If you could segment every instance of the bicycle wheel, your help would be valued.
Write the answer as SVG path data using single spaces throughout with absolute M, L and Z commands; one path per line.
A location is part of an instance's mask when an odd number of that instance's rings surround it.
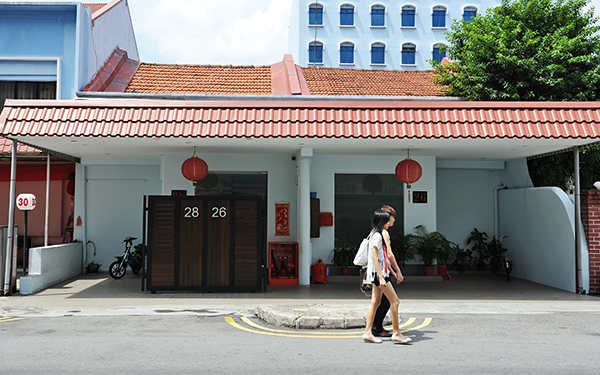
M 506 273 L 506 268 L 504 260 L 504 257 L 498 255 L 491 258 L 490 263 L 490 267 L 491 269 L 494 273 L 495 274 L 499 276 L 504 276 Z

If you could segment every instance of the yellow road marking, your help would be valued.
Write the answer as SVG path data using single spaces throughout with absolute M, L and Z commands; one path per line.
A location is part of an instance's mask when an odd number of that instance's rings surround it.
M 420 325 L 405 330 L 401 330 L 401 333 L 411 331 L 417 330 L 424 327 L 428 326 L 432 321 L 432 318 L 425 318 L 424 322 Z
M 304 331 L 298 332 L 286 330 L 279 330 L 263 327 L 253 322 L 248 317 L 241 317 L 241 320 L 250 326 L 258 329 L 261 331 L 257 331 L 253 329 L 247 328 L 235 322 L 235 320 L 231 317 L 226 316 L 225 321 L 236 328 L 244 331 L 266 335 L 285 337 L 312 338 L 361 338 L 364 331 L 342 332 L 322 332 Z M 426 318 L 423 323 L 415 327 L 410 328 L 400 331 L 403 332 L 413 331 L 427 326 L 432 322 L 432 318 Z M 406 327 L 412 324 L 416 321 L 416 318 L 410 318 L 399 327 Z
M 4 317 L 0 317 L 0 323 L 14 321 L 22 320 L 25 318 L 20 318 Z
M 304 331 L 300 332 L 296 331 L 282 330 L 271 329 L 266 327 L 261 326 L 251 321 L 249 318 L 242 316 L 241 319 L 243 321 L 247 324 L 258 329 L 272 332 L 289 333 L 299 333 L 317 335 L 354 335 L 365 332 L 363 330 L 359 331 L 341 332 L 312 332 Z M 402 328 L 408 326 L 412 324 L 416 321 L 416 318 L 409 318 L 406 322 L 399 326 Z

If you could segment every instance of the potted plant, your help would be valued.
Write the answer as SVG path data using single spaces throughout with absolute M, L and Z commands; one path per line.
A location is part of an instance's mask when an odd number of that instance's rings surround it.
M 467 245 L 471 245 L 471 250 L 472 254 L 477 254 L 476 263 L 479 270 L 484 270 L 486 262 L 489 259 L 490 255 L 488 248 L 488 244 L 489 238 L 486 232 L 481 232 L 476 228 L 474 228 L 467 239 Z
M 344 243 L 335 247 L 331 252 L 333 264 L 341 268 L 342 275 L 346 276 L 348 273 L 348 267 L 353 261 L 354 257 L 356 253 L 356 249 L 354 246 L 347 243 Z
M 448 246 L 449 242 L 445 236 L 436 231 L 432 232 L 428 232 L 425 226 L 419 225 L 414 228 L 415 235 L 412 240 L 415 253 L 421 256 L 424 265 L 423 269 L 426 276 L 431 276 L 433 273 L 433 261 L 438 257 L 439 249 Z
M 455 242 L 448 241 L 438 248 L 437 258 L 438 262 L 437 268 L 438 274 L 444 278 L 449 277 L 447 271 L 447 265 L 450 264 L 451 260 L 455 258 L 457 251 L 461 248 Z
M 455 267 L 459 272 L 463 272 L 468 269 L 470 264 L 473 263 L 473 258 L 471 249 L 466 249 L 459 247 L 455 247 L 455 256 L 453 262 Z

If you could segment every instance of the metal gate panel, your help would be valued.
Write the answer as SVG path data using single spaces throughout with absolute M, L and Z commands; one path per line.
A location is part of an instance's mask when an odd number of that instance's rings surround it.
M 231 291 L 250 292 L 261 289 L 264 248 L 262 243 L 263 217 L 262 199 L 258 197 L 150 196 L 148 200 L 148 256 L 147 289 L 152 291 L 165 290 Z

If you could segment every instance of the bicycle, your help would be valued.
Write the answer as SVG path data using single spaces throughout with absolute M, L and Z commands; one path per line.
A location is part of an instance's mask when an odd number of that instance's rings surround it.
M 510 274 L 512 271 L 513 265 L 513 261 L 507 258 L 506 253 L 509 250 L 502 246 L 502 240 L 509 236 L 505 235 L 500 238 L 500 240 L 492 239 L 489 249 L 493 256 L 490 261 L 490 267 L 493 272 L 500 277 L 506 276 L 508 282 L 510 279 Z
M 123 243 L 125 243 L 125 250 L 121 256 L 115 256 L 116 260 L 109 267 L 109 275 L 115 279 L 121 279 L 125 274 L 128 265 L 130 267 L 135 275 L 138 275 L 142 267 L 143 244 L 138 244 L 133 247 L 133 241 L 137 239 L 136 237 L 126 237 Z

